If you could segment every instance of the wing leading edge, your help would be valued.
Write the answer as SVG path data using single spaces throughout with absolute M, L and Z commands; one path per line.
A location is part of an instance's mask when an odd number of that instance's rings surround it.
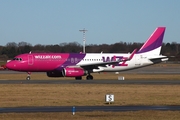
M 114 56 L 114 61 L 104 62 L 93 63 L 87 64 L 82 64 L 78 65 L 78 66 L 87 70 L 99 69 L 99 67 L 106 67 L 106 65 L 112 65 L 113 66 L 120 63 L 121 62 L 123 62 L 131 60 L 136 52 L 137 52 L 137 49 L 135 49 L 130 55 L 129 57 L 125 59 L 115 60 L 116 58 L 116 56 Z M 103 69 L 99 70 L 102 71 L 103 71 Z

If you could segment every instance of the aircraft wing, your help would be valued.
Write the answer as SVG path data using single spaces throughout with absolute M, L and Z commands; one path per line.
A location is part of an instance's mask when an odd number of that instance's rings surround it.
M 81 67 L 85 69 L 98 69 L 98 67 L 106 67 L 106 65 L 114 65 L 119 63 L 120 62 L 122 61 L 112 61 L 110 62 L 106 62 L 96 63 L 90 64 L 78 65 Z
M 106 67 L 106 65 L 115 65 L 119 63 L 120 62 L 128 61 L 132 59 L 137 50 L 136 48 L 131 54 L 129 57 L 130 58 L 123 59 L 116 61 L 102 62 L 100 62 L 87 64 L 78 65 L 81 67 L 87 70 L 88 69 L 98 69 L 98 67 Z

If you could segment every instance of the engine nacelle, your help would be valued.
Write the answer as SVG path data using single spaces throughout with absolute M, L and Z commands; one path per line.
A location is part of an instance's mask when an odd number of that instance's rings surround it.
M 49 71 L 51 72 L 47 72 L 47 76 L 50 77 L 64 77 L 63 73 L 61 72 L 63 71 Z
M 87 74 L 87 70 L 86 72 L 83 68 L 64 68 L 63 73 L 64 76 L 67 77 L 76 77 L 83 76 Z

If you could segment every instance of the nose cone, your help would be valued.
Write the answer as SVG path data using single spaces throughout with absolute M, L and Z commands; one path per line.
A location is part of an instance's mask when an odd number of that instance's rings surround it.
M 9 61 L 11 62 L 6 63 L 6 67 L 10 70 L 15 70 L 16 66 L 13 62 Z

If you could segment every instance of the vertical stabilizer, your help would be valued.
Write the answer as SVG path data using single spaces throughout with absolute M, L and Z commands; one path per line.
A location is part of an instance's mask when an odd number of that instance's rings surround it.
M 144 53 L 145 54 L 158 55 L 160 54 L 161 48 L 163 41 L 163 39 L 165 31 L 166 28 L 164 27 L 160 27 L 156 28 L 156 29 L 144 44 L 139 50 L 137 53 L 138 54 Z

